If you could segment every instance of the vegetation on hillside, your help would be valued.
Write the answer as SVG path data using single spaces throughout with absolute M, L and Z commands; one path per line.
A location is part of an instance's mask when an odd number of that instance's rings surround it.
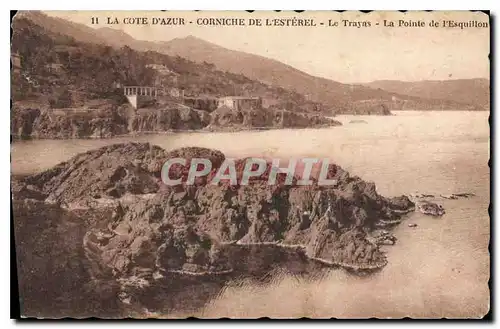
M 300 94 L 254 81 L 240 74 L 218 71 L 213 64 L 205 63 L 198 64 L 177 56 L 171 56 L 150 51 L 144 52 L 136 51 L 125 45 L 118 49 L 102 44 L 80 42 L 66 35 L 50 31 L 21 16 L 14 21 L 14 32 L 12 38 L 12 53 L 20 54 L 22 70 L 21 74 L 12 76 L 12 96 L 14 100 L 38 100 L 48 104 L 52 107 L 77 107 L 90 100 L 101 99 L 112 99 L 119 104 L 125 101 L 121 87 L 125 85 L 139 85 L 148 86 L 157 85 L 167 90 L 173 88 L 184 90 L 186 96 L 225 96 L 229 95 L 258 96 L 274 100 L 283 108 L 301 111 L 314 111 L 321 108 L 319 104 L 307 100 Z M 171 74 L 166 74 L 148 66 L 154 64 L 165 67 Z

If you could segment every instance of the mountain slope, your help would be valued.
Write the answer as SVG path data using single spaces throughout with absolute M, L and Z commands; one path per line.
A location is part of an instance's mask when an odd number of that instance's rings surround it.
M 217 97 L 229 95 L 254 96 L 261 96 L 270 107 L 275 106 L 282 109 L 298 111 L 313 111 L 319 108 L 319 104 L 309 101 L 301 94 L 281 88 L 267 85 L 244 76 L 218 70 L 211 64 L 199 64 L 177 56 L 172 56 L 152 51 L 137 51 L 128 46 L 120 47 L 112 47 L 100 36 L 101 43 L 80 41 L 93 37 L 88 33 L 96 31 L 76 28 L 69 24 L 67 34 L 59 19 L 42 21 L 38 24 L 28 16 L 21 15 L 14 18 L 11 51 L 21 56 L 22 70 L 20 75 L 12 74 L 12 96 L 14 100 L 44 99 L 47 104 L 51 102 L 57 107 L 80 106 L 90 100 L 101 99 L 113 99 L 118 102 L 124 102 L 122 85 L 143 86 L 159 85 L 165 90 L 175 89 L 184 91 L 185 96 L 206 96 Z M 114 38 L 118 41 L 128 38 L 128 34 L 122 33 L 121 38 Z M 104 32 L 115 35 L 115 31 L 108 29 Z M 161 70 L 152 68 L 151 64 L 161 67 Z M 35 15 L 36 20 L 44 16 Z M 81 39 L 75 39 L 74 34 Z
M 293 90 L 307 96 L 312 100 L 324 103 L 330 106 L 339 107 L 346 107 L 350 102 L 374 99 L 391 100 L 395 94 L 370 88 L 360 85 L 351 85 L 313 76 L 278 61 L 257 55 L 227 49 L 192 36 L 180 39 L 174 39 L 168 42 L 162 43 L 161 51 L 173 55 L 177 55 L 198 62 L 207 62 L 215 64 L 219 69 L 243 75 L 255 80 Z
M 386 80 L 374 81 L 365 85 L 372 88 L 379 88 L 391 92 L 412 96 L 424 98 L 454 101 L 465 104 L 473 104 L 488 109 L 490 106 L 490 81 L 487 79 L 458 79 L 456 80 L 449 80 L 445 81 L 431 80 L 408 82 L 392 80 Z
M 428 99 L 413 95 L 399 93 L 357 84 L 344 84 L 331 80 L 313 76 L 275 60 L 252 54 L 227 49 L 209 42 L 191 36 L 164 42 L 153 42 L 135 39 L 123 31 L 110 28 L 95 29 L 59 18 L 48 16 L 40 12 L 23 12 L 15 17 L 25 18 L 55 35 L 63 35 L 72 38 L 76 41 L 88 43 L 97 43 L 117 48 L 121 48 L 125 46 L 138 51 L 151 51 L 181 57 L 208 67 L 234 74 L 243 78 L 259 81 L 269 88 L 277 88 L 281 94 L 290 93 L 297 93 L 303 96 L 305 100 L 323 104 L 322 109 L 336 113 L 384 113 L 391 109 L 402 109 L 445 110 L 456 109 L 475 110 L 480 109 L 475 104 L 471 105 L 457 102 L 452 97 L 445 99 Z
M 108 41 L 101 37 L 99 32 L 92 28 L 60 18 L 46 15 L 38 11 L 20 11 L 15 15 L 13 22 L 20 19 L 26 19 L 30 21 L 35 25 L 42 27 L 46 30 L 55 33 L 60 33 L 71 37 L 81 42 L 94 43 L 105 43 Z
M 407 93 L 405 89 L 385 89 L 376 85 L 346 84 L 323 78 L 313 76 L 278 61 L 261 56 L 238 51 L 230 50 L 192 36 L 184 38 L 179 38 L 156 45 L 159 52 L 176 55 L 198 62 L 207 62 L 215 64 L 217 68 L 230 72 L 244 75 L 252 79 L 301 93 L 311 100 L 322 103 L 334 108 L 337 112 L 352 113 L 364 113 L 359 108 L 365 106 L 367 102 L 378 102 L 394 109 L 419 110 L 451 110 L 455 109 L 468 110 L 481 110 L 485 102 L 464 101 L 460 102 L 453 98 L 459 95 L 464 95 L 461 90 L 449 89 L 448 97 L 437 97 L 424 93 Z M 398 100 L 397 105 L 393 100 Z

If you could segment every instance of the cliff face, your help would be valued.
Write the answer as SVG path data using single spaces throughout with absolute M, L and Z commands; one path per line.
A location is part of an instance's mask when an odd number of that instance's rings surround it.
M 11 114 L 11 134 L 15 136 L 24 137 L 29 137 L 33 132 L 33 127 L 35 120 L 39 117 L 41 112 L 40 109 L 34 109 L 28 108 L 30 109 L 13 109 L 13 112 Z
M 183 105 L 178 104 L 173 106 L 134 110 L 127 105 L 102 110 L 100 109 L 90 110 L 82 108 L 72 109 L 53 109 L 32 107 L 26 108 L 14 106 L 11 113 L 11 134 L 16 137 L 23 138 L 45 138 L 56 139 L 79 138 L 106 138 L 121 135 L 138 133 L 210 129 L 209 130 L 268 128 L 309 128 L 340 125 L 340 123 L 320 115 L 285 111 L 283 116 L 280 111 L 269 109 L 252 109 L 244 111 L 237 111 L 226 108 L 220 108 L 210 113 L 206 111 L 194 109 Z
M 31 136 L 35 138 L 59 138 L 63 139 L 70 138 L 86 138 L 84 137 L 101 138 L 112 137 L 112 136 L 125 134 L 127 131 L 124 122 L 120 122 L 111 116 L 103 117 L 92 117 L 89 115 L 79 115 L 78 113 L 60 114 L 52 115 L 48 109 L 42 112 L 40 116 L 34 122 Z
M 211 120 L 208 129 L 215 130 L 227 129 L 232 130 L 236 129 L 241 130 L 256 128 L 266 128 L 270 129 L 289 128 L 315 128 L 342 125 L 341 123 L 332 119 L 320 115 L 308 113 L 297 113 L 290 111 L 284 111 L 272 108 L 268 109 L 258 109 L 236 110 L 224 106 L 217 109 L 211 113 Z
M 359 101 L 353 102 L 350 106 L 349 114 L 350 113 L 357 115 L 392 115 L 391 109 L 393 111 L 401 110 L 404 102 L 397 101 L 375 100 L 366 100 L 364 101 Z
M 73 283 L 52 289 L 52 295 L 63 296 L 72 284 L 88 287 L 92 291 L 106 290 L 115 304 L 99 305 L 110 312 L 120 313 L 124 308 L 148 305 L 148 309 L 163 310 L 172 300 L 172 295 L 179 296 L 179 283 L 189 289 L 206 280 L 226 280 L 231 277 L 261 276 L 281 264 L 293 273 L 312 273 L 325 266 L 339 266 L 352 270 L 371 270 L 383 267 L 388 262 L 378 246 L 369 239 L 369 233 L 377 228 L 399 223 L 402 213 L 413 210 L 414 205 L 406 196 L 390 199 L 378 195 L 373 184 L 351 175 L 336 165 L 330 165 L 329 177 L 338 180 L 335 186 L 268 185 L 266 178 L 271 168 L 270 164 L 263 175 L 251 180 L 249 185 L 210 184 L 206 179 L 198 179 L 194 185 L 165 186 L 160 179 L 161 166 L 167 158 L 182 157 L 189 161 L 194 157 L 211 158 L 214 167 L 210 177 L 226 157 L 221 152 L 202 148 L 186 148 L 169 152 L 153 145 L 129 143 L 112 145 L 81 154 L 44 172 L 26 177 L 14 182 L 13 188 L 17 246 L 21 246 L 18 262 L 23 274 L 21 285 L 44 286 L 44 275 L 31 274 L 30 269 L 71 261 L 78 267 L 79 275 L 70 277 L 71 267 L 64 265 L 58 274 Z M 40 312 L 40 294 L 22 288 L 25 313 Z M 37 259 L 28 258 L 27 253 L 47 246 L 46 241 L 38 237 L 51 235 L 50 248 Z M 181 167 L 172 169 L 171 175 L 185 181 L 188 172 Z M 236 167 L 239 176 L 245 162 L 237 160 Z
M 177 108 L 162 110 L 139 111 L 129 119 L 130 132 L 157 132 L 175 130 L 197 130 L 202 129 L 207 126 L 210 121 L 210 116 L 207 112 L 184 107 L 186 108 Z
M 15 105 L 11 112 L 11 135 L 21 138 L 44 138 L 57 139 L 80 138 L 104 138 L 128 133 L 126 120 L 120 117 L 115 112 L 104 110 L 68 109 L 53 110 L 41 107 L 32 107 L 28 108 L 18 107 Z
M 53 205 L 34 199 L 25 198 L 13 200 L 13 211 L 15 215 L 14 228 L 15 232 L 17 267 L 21 311 L 23 315 L 46 317 L 69 317 L 104 316 L 109 312 L 115 312 L 120 307 L 116 295 L 119 291 L 119 286 L 115 282 L 108 280 L 104 282 L 94 282 L 89 270 L 92 265 L 85 256 L 85 251 L 82 247 L 82 242 L 87 231 L 91 226 L 86 217 L 82 217 L 75 213 L 64 209 L 57 205 Z

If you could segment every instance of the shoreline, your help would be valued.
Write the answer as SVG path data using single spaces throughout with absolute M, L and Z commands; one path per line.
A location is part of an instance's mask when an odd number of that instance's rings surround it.
M 145 131 L 123 134 L 119 134 L 106 137 L 98 137 L 92 136 L 64 138 L 50 138 L 26 136 L 24 137 L 11 134 L 11 143 L 36 140 L 52 140 L 56 141 L 65 140 L 110 140 L 115 138 L 138 137 L 156 135 L 165 135 L 188 134 L 199 134 L 222 133 L 229 134 L 243 132 L 256 132 L 254 133 L 276 130 L 296 130 L 319 129 L 326 129 L 341 126 L 337 124 L 326 125 L 307 127 L 253 127 L 247 128 L 241 127 L 213 129 L 188 129 L 184 130 L 177 129 L 158 131 Z
M 363 271 L 368 270 L 375 270 L 383 268 L 388 263 L 386 259 L 383 264 L 375 265 L 359 265 L 351 264 L 340 262 L 334 262 L 323 259 L 318 257 L 314 257 L 307 254 L 306 250 L 307 246 L 300 244 L 290 244 L 279 242 L 255 242 L 245 243 L 238 241 L 230 241 L 228 242 L 221 242 L 220 245 L 227 245 L 250 246 L 257 246 L 261 245 L 266 246 L 275 246 L 281 248 L 290 250 L 300 252 L 310 260 L 318 262 L 329 267 L 340 267 L 347 270 Z
M 339 262 L 333 262 L 317 257 L 311 257 L 305 252 L 306 246 L 299 244 L 286 244 L 275 242 L 269 242 L 241 243 L 232 241 L 230 242 L 221 242 L 220 245 L 236 245 L 244 247 L 247 246 L 257 246 L 261 245 L 266 246 L 273 246 L 293 251 L 302 252 L 304 256 L 306 256 L 308 260 L 321 264 L 330 269 L 341 269 L 349 271 L 361 271 L 359 272 L 380 270 L 388 264 L 388 260 L 385 260 L 381 263 L 377 265 L 358 265 Z M 216 271 L 208 271 L 196 272 L 184 270 L 161 270 L 161 272 L 197 277 L 227 275 L 235 272 L 232 268 L 228 270 Z

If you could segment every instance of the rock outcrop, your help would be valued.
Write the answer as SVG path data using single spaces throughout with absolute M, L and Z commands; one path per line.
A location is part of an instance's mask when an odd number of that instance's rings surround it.
M 222 107 L 217 109 L 211 113 L 206 111 L 194 109 L 184 105 L 183 104 L 157 104 L 154 108 L 134 110 L 128 105 L 124 104 L 120 106 L 106 104 L 106 108 L 89 109 L 85 108 L 53 109 L 46 107 L 15 105 L 11 112 L 11 135 L 17 138 L 41 138 L 58 139 L 81 138 L 107 138 L 120 135 L 175 131 L 210 130 L 239 130 L 262 129 L 297 128 L 313 128 L 340 125 L 339 122 L 317 114 L 299 113 L 269 109 L 250 109 L 243 111 L 238 111 Z
M 131 133 L 152 132 L 174 131 L 191 130 L 197 130 L 202 129 L 208 125 L 210 121 L 210 114 L 204 111 L 199 110 L 195 110 L 186 106 L 181 106 L 167 109 L 139 110 L 129 120 L 129 129 Z
M 91 223 L 87 220 L 87 216 L 80 216 L 74 212 L 63 209 L 57 205 L 53 205 L 32 199 L 13 199 L 15 242 L 19 288 L 20 306 L 23 315 L 49 318 L 103 316 L 115 312 L 120 309 L 120 304 L 116 297 L 120 289 L 119 284 L 114 280 L 105 280 L 95 281 L 89 270 L 92 265 L 85 256 L 85 250 L 82 243 L 87 232 L 91 227 Z
M 277 109 L 249 108 L 251 109 L 238 110 L 222 106 L 211 113 L 211 121 L 207 129 L 212 130 L 241 130 L 256 129 L 299 128 L 315 128 L 342 125 L 337 121 L 320 115 L 307 113 L 298 113 L 290 111 L 284 111 Z
M 356 120 L 350 120 L 349 123 L 354 124 L 367 124 L 367 121 L 359 119 L 354 119 Z
M 21 109 L 17 108 L 12 110 L 11 117 L 11 134 L 18 137 L 22 138 L 26 138 L 31 136 L 33 132 L 33 127 L 35 120 L 39 117 L 41 112 L 40 109 L 34 108 Z
M 475 196 L 473 193 L 454 193 L 450 194 L 441 194 L 440 196 L 445 199 L 449 199 L 454 200 L 461 198 L 469 198 Z
M 417 208 L 421 213 L 432 216 L 437 217 L 443 216 L 445 214 L 445 210 L 442 205 L 427 201 L 421 201 L 416 203 Z
M 77 109 L 59 109 L 61 110 L 30 108 L 14 108 L 11 113 L 11 135 L 20 138 L 60 139 L 79 138 L 106 138 L 127 133 L 127 122 L 112 111 Z
M 357 115 L 392 115 L 392 111 L 396 110 L 400 110 L 404 102 L 396 101 L 390 101 L 379 99 L 370 99 L 366 100 L 354 101 L 349 104 L 347 113 Z
M 129 143 L 108 146 L 81 154 L 44 172 L 22 178 L 13 183 L 17 246 L 24 246 L 23 253 L 45 246 L 25 223 L 36 223 L 54 228 L 58 235 L 51 237 L 51 248 L 37 262 L 60 262 L 73 260 L 79 264 L 82 275 L 72 278 L 81 284 L 94 283 L 115 294 L 115 299 L 128 306 L 149 304 L 148 308 L 158 309 L 162 302 L 155 287 L 178 286 L 173 279 L 225 277 L 251 275 L 260 276 L 280 264 L 294 273 L 310 273 L 321 267 L 334 266 L 356 271 L 380 269 L 388 261 L 378 246 L 393 238 L 386 236 L 375 241 L 369 237 L 371 231 L 398 223 L 404 213 L 414 209 L 414 204 L 406 197 L 386 198 L 378 194 L 374 184 L 351 175 L 338 166 L 330 165 L 328 177 L 337 181 L 336 185 L 322 186 L 315 183 L 309 186 L 283 184 L 281 175 L 274 186 L 266 184 L 271 164 L 261 176 L 253 178 L 248 185 L 230 185 L 223 181 L 217 184 L 210 183 L 210 178 L 197 180 L 194 185 L 165 186 L 159 176 L 165 159 L 181 156 L 189 161 L 195 156 L 212 159 L 212 172 L 220 166 L 225 157 L 221 152 L 202 148 L 185 148 L 169 152 L 149 144 Z M 43 279 L 24 270 L 24 281 L 43 286 Z M 31 203 L 50 209 L 55 214 L 48 216 L 35 211 L 29 212 Z M 186 168 L 174 167 L 170 173 L 186 181 Z M 79 228 L 70 236 L 65 236 L 70 224 L 66 219 L 69 215 Z M 30 268 L 35 260 L 24 257 L 20 266 Z M 241 176 L 242 160 L 237 162 L 237 173 Z M 25 305 L 32 310 L 36 308 L 34 303 Z M 69 276 L 69 269 L 58 273 Z M 29 291 L 22 291 L 33 298 Z

